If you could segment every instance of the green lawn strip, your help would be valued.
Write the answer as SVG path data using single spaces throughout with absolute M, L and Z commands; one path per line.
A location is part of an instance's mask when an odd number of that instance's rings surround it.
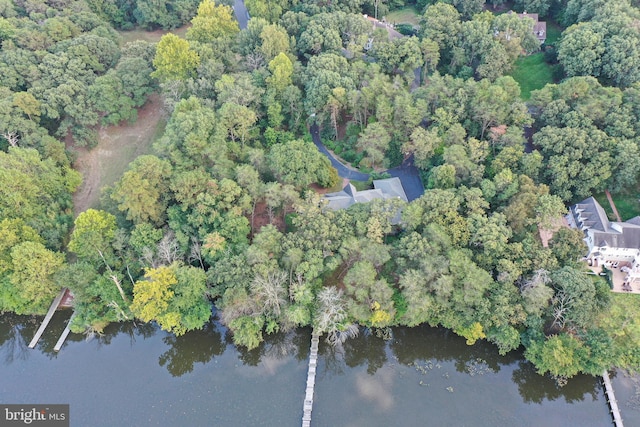
M 547 83 L 553 83 L 553 69 L 551 65 L 547 64 L 544 60 L 544 54 L 540 52 L 535 54 L 518 58 L 510 75 L 517 81 L 520 86 L 522 99 L 526 100 L 530 99 L 531 91 L 543 88 Z
M 616 194 L 612 194 L 612 198 L 622 220 L 625 221 L 640 215 L 640 204 L 639 200 L 640 196 L 640 190 L 637 186 L 633 188 Z M 593 195 L 604 209 L 610 220 L 617 221 L 614 215 L 606 196 L 604 192 Z
M 389 13 L 385 16 L 386 22 L 396 24 L 400 24 L 405 23 L 413 25 L 418 25 L 421 17 L 414 7 L 408 7 L 399 9 Z
M 563 28 L 559 24 L 554 21 L 547 21 L 547 31 L 546 44 L 554 44 L 560 38 Z
M 616 194 L 612 194 L 612 198 L 617 209 L 622 219 L 623 220 L 627 220 L 640 215 L 640 202 L 638 201 L 640 196 L 639 192 L 637 188 L 631 190 Z

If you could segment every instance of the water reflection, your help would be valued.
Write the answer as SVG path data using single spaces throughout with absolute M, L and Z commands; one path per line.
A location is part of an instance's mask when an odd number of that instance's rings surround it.
M 35 321 L 35 317 L 21 316 L 16 315 L 6 315 L 6 319 L 4 323 L 4 327 L 0 328 L 0 346 L 3 351 L 5 364 L 10 364 L 15 360 L 27 360 L 29 353 L 28 344 L 25 337 L 28 336 L 28 332 L 31 328 L 28 327 L 29 323 L 33 324 Z
M 598 378 L 592 376 L 582 375 L 570 379 L 568 385 L 563 387 L 557 386 L 556 382 L 548 376 L 539 376 L 531 363 L 522 360 L 518 362 L 518 367 L 512 372 L 512 380 L 518 387 L 519 392 L 524 402 L 529 403 L 541 403 L 546 400 L 564 399 L 567 403 L 572 403 L 582 401 L 589 395 L 593 401 L 597 400 L 602 388 Z
M 253 351 L 233 346 L 228 331 L 214 319 L 202 330 L 176 337 L 162 331 L 154 324 L 123 323 L 108 326 L 102 334 L 88 339 L 83 335 L 71 334 L 59 355 L 51 351 L 71 312 L 57 313 L 35 351 L 26 347 L 43 318 L 5 314 L 0 317 L 0 347 L 5 363 L 0 366 L 0 400 L 13 399 L 47 401 L 63 399 L 73 404 L 79 425 L 117 425 L 118 420 L 109 407 L 95 409 L 94 401 L 109 401 L 131 420 L 131 425 L 219 425 L 223 426 L 246 425 L 299 425 L 305 383 L 311 331 L 304 329 L 264 336 L 266 341 Z M 543 425 L 552 427 L 606 425 L 610 420 L 597 378 L 583 376 L 571 379 L 566 387 L 558 388 L 551 379 L 539 376 L 518 351 L 501 358 L 493 345 L 481 342 L 467 347 L 465 340 L 445 330 L 426 327 L 393 329 L 393 339 L 386 341 L 364 329 L 357 338 L 337 348 L 329 346 L 321 339 L 314 407 L 314 426 L 443 425 Z M 167 402 L 171 402 L 171 411 L 167 411 Z M 75 385 L 60 388 L 59 384 Z
M 353 368 L 367 363 L 367 374 L 372 375 L 387 362 L 386 347 L 387 343 L 381 338 L 377 336 L 368 328 L 364 328 L 361 332 L 361 336 L 359 340 L 347 340 L 344 344 L 344 357 L 346 365 Z
M 257 366 L 267 360 L 276 360 L 294 356 L 297 361 L 304 361 L 308 359 L 310 348 L 310 342 L 311 328 L 299 328 L 292 331 L 282 332 L 278 332 L 264 336 L 264 340 L 256 349 L 248 350 L 244 347 L 240 347 L 236 348 L 240 360 L 244 365 L 253 366 Z M 225 340 L 229 345 L 233 345 L 231 333 L 221 326 L 218 327 L 226 331 Z
M 222 335 L 218 330 L 217 325 L 212 322 L 208 322 L 202 329 L 189 332 L 182 336 L 178 337 L 172 334 L 168 335 L 163 338 L 163 342 L 169 346 L 169 349 L 159 356 L 159 365 L 165 367 L 173 377 L 179 377 L 185 374 L 193 371 L 195 362 L 205 364 L 210 361 L 214 356 L 218 356 L 224 353 L 227 343 L 222 339 Z

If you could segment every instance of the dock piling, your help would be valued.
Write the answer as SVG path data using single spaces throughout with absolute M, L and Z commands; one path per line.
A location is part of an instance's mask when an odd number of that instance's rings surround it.
M 303 410 L 302 427 L 310 427 L 311 421 L 311 415 L 313 404 L 313 400 L 315 381 L 319 340 L 319 335 L 314 330 L 312 334 L 310 353 L 306 389 Z
M 610 406 L 615 426 L 618 427 L 623 427 L 622 419 L 614 393 L 612 384 L 607 369 L 603 373 L 603 379 L 606 397 Z
M 68 288 L 63 288 L 58 296 L 54 300 L 51 305 L 42 323 L 37 331 L 35 335 L 29 344 L 28 347 L 33 349 L 36 345 L 54 314 L 66 292 Z
M 57 352 L 60 350 L 69 333 L 70 333 L 70 325 L 74 318 L 76 314 L 76 312 L 74 312 L 69 319 L 65 328 L 59 339 L 55 345 L 54 347 L 54 351 Z

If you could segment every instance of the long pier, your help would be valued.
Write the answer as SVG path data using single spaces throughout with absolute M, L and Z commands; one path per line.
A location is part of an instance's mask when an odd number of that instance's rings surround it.
M 614 425 L 617 427 L 623 427 L 622 419 L 614 393 L 610 378 L 607 370 L 604 370 L 603 375 L 603 379 L 605 390 L 606 396 L 611 409 L 612 417 L 613 415 Z
M 59 339 L 55 345 L 54 347 L 54 351 L 57 352 L 60 350 L 70 332 L 70 325 L 74 318 L 76 314 L 76 312 L 74 312 L 69 319 L 65 328 Z
M 302 427 L 310 427 L 311 421 L 311 415 L 313 404 L 313 400 L 315 381 L 319 340 L 320 335 L 315 332 L 315 329 L 312 334 L 307 380 L 305 397 L 303 409 Z
M 42 323 L 36 333 L 34 337 L 29 344 L 28 347 L 33 349 L 34 348 L 44 332 L 59 305 L 67 290 L 67 288 L 63 288 L 58 296 L 54 300 L 51 305 Z

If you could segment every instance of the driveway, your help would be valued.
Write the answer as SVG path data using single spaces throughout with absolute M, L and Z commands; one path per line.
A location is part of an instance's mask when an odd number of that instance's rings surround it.
M 419 170 L 414 166 L 413 157 L 411 157 L 405 161 L 399 166 L 386 171 L 393 177 L 398 177 L 401 181 L 407 197 L 408 201 L 414 200 L 422 196 L 425 191 L 419 174 Z
M 243 0 L 236 0 L 233 7 L 236 18 L 239 24 L 240 29 L 246 29 L 248 21 L 250 17 L 246 8 Z
M 420 197 L 424 192 L 424 188 L 420 178 L 418 169 L 414 166 L 412 157 L 403 162 L 403 164 L 387 171 L 393 177 L 398 177 L 401 181 L 408 201 L 414 200 Z M 310 129 L 313 141 L 317 148 L 322 153 L 330 160 L 332 166 L 336 168 L 340 177 L 355 181 L 368 181 L 369 175 L 348 168 L 332 155 L 322 143 L 319 133 L 318 125 L 314 124 Z
M 319 128 L 315 123 L 310 129 L 313 141 L 319 151 L 323 154 L 330 160 L 333 167 L 336 168 L 340 177 L 356 181 L 368 181 L 369 177 L 369 174 L 365 174 L 348 168 L 331 154 L 323 144 L 319 135 Z

